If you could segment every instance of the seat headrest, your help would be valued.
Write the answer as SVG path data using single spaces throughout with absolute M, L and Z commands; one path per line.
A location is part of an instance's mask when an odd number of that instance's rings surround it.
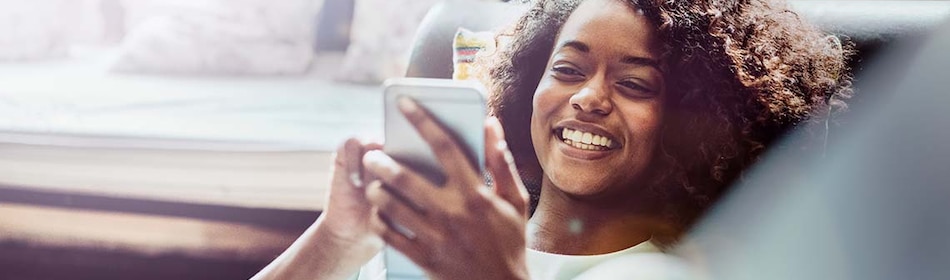
M 905 38 L 914 38 L 928 33 L 950 17 L 950 2 L 936 1 L 790 1 L 790 5 L 795 12 L 820 28 L 855 44 L 858 57 L 851 60 L 853 72 L 862 70 L 861 64 L 876 54 L 879 50 Z M 429 12 L 418 29 L 412 50 L 407 76 L 414 77 L 443 78 L 451 78 L 453 69 L 452 44 L 455 33 L 460 26 L 476 31 L 496 29 L 517 19 L 526 9 L 525 5 L 483 1 L 459 0 L 446 0 L 433 7 Z

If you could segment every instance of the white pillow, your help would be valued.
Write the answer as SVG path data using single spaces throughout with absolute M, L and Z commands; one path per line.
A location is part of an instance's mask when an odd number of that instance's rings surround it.
M 257 0 L 125 0 L 126 24 L 128 31 L 119 55 L 112 69 L 121 72 L 137 72 L 191 74 L 299 74 L 307 70 L 312 59 L 316 17 L 324 0 L 283 0 L 279 1 Z
M 0 61 L 21 61 L 61 57 L 65 57 L 69 48 L 75 44 L 99 44 L 103 42 L 106 30 L 102 15 L 102 0 L 0 0 Z

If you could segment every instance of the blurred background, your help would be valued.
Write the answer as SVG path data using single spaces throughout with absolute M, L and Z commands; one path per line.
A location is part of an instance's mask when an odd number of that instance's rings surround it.
M 0 279 L 242 279 L 250 277 L 280 253 L 318 216 L 323 206 L 332 152 L 346 137 L 380 138 L 382 130 L 381 80 L 405 75 L 412 59 L 427 60 L 427 54 L 409 56 L 438 36 L 418 36 L 415 31 L 456 34 L 452 19 L 489 20 L 481 14 L 522 8 L 506 1 L 479 0 L 0 0 Z M 777 275 L 815 279 L 895 279 L 904 266 L 899 257 L 910 256 L 908 263 L 927 268 L 946 260 L 947 248 L 927 244 L 950 244 L 936 235 L 947 233 L 946 223 L 890 223 L 926 212 L 928 221 L 946 221 L 946 181 L 938 180 L 947 163 L 928 159 L 945 158 L 947 134 L 921 135 L 932 142 L 907 142 L 909 146 L 934 148 L 893 152 L 907 156 L 882 158 L 898 165 L 863 168 L 855 162 L 873 162 L 857 155 L 871 155 L 904 138 L 884 138 L 887 126 L 950 130 L 938 123 L 890 122 L 878 112 L 938 122 L 947 118 L 941 114 L 913 117 L 913 111 L 946 112 L 948 101 L 924 93 L 946 92 L 945 87 L 907 88 L 906 77 L 939 75 L 923 83 L 944 80 L 941 47 L 925 47 L 950 14 L 946 1 L 793 1 L 794 11 L 847 43 L 854 43 L 858 52 L 850 63 L 856 75 L 857 97 L 850 102 L 853 111 L 828 124 L 827 155 L 777 154 L 750 177 L 750 186 L 743 186 L 698 229 L 686 255 L 712 279 L 776 279 Z M 899 205 L 921 204 L 927 207 L 886 214 L 870 211 L 895 193 L 870 191 L 915 186 L 942 187 L 902 198 Z M 925 228 L 911 236 L 895 231 L 855 240 L 856 235 L 893 227 Z M 892 242 L 880 251 L 859 250 L 886 240 L 917 240 L 927 242 L 908 244 L 919 251 L 900 251 L 906 243 Z M 932 167 L 921 176 L 895 167 L 920 164 Z M 852 204 L 837 204 L 863 189 L 869 192 Z M 894 186 L 888 175 L 919 178 Z M 793 239 L 801 228 L 813 229 L 807 239 Z M 895 258 L 855 258 L 900 252 Z M 890 140 L 853 146 L 870 138 Z M 790 269 L 783 263 L 790 258 L 800 260 Z M 930 279 L 923 274 L 902 274 L 914 279 Z M 901 92 L 922 92 L 904 100 Z M 919 135 L 912 131 L 897 131 L 892 135 Z M 444 45 L 444 54 L 452 53 L 451 44 Z M 836 228 L 841 220 L 857 221 Z M 869 172 L 885 177 L 860 177 Z
M 425 14 L 437 1 L 427 0 L 0 0 L 0 279 L 247 279 L 280 253 L 319 215 L 323 202 L 332 151 L 346 137 L 357 136 L 372 138 L 381 135 L 382 109 L 379 85 L 382 79 L 404 75 L 413 35 Z

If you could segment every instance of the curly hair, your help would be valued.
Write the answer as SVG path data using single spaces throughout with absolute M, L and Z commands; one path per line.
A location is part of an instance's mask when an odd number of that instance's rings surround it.
M 782 2 L 763 0 L 618 0 L 642 11 L 654 25 L 663 44 L 661 60 L 669 96 L 664 125 L 661 133 L 658 156 L 654 158 L 649 193 L 655 195 L 657 216 L 684 230 L 741 175 L 744 169 L 757 161 L 767 147 L 783 134 L 803 122 L 821 120 L 847 107 L 843 101 L 852 95 L 851 78 L 846 63 L 851 51 L 851 46 L 803 21 Z M 539 196 L 541 169 L 531 142 L 530 127 L 533 94 L 544 73 L 557 36 L 563 24 L 582 0 L 537 0 L 516 23 L 501 35 L 510 41 L 487 61 L 487 82 L 493 94 L 489 101 L 490 112 L 499 118 L 504 126 L 506 137 L 535 205 Z

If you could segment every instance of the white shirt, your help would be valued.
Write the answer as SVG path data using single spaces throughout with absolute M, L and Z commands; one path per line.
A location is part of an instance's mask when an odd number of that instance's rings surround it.
M 649 240 L 636 245 L 619 251 L 605 254 L 593 255 L 565 255 L 543 252 L 530 249 L 527 250 L 526 259 L 528 269 L 531 279 L 536 280 L 551 280 L 574 279 L 594 267 L 608 260 L 631 254 L 656 253 L 661 253 L 659 249 Z
M 590 278 L 594 275 L 604 275 L 594 267 L 614 259 L 619 259 L 623 257 L 637 254 L 650 255 L 663 255 L 656 245 L 648 240 L 632 247 L 611 253 L 596 255 L 565 255 L 549 253 L 528 249 L 526 253 L 526 264 L 532 280 L 555 280 L 585 278 Z M 351 279 L 366 280 L 395 280 L 386 278 L 386 264 L 384 260 L 384 255 L 381 251 L 362 267 L 358 276 Z

